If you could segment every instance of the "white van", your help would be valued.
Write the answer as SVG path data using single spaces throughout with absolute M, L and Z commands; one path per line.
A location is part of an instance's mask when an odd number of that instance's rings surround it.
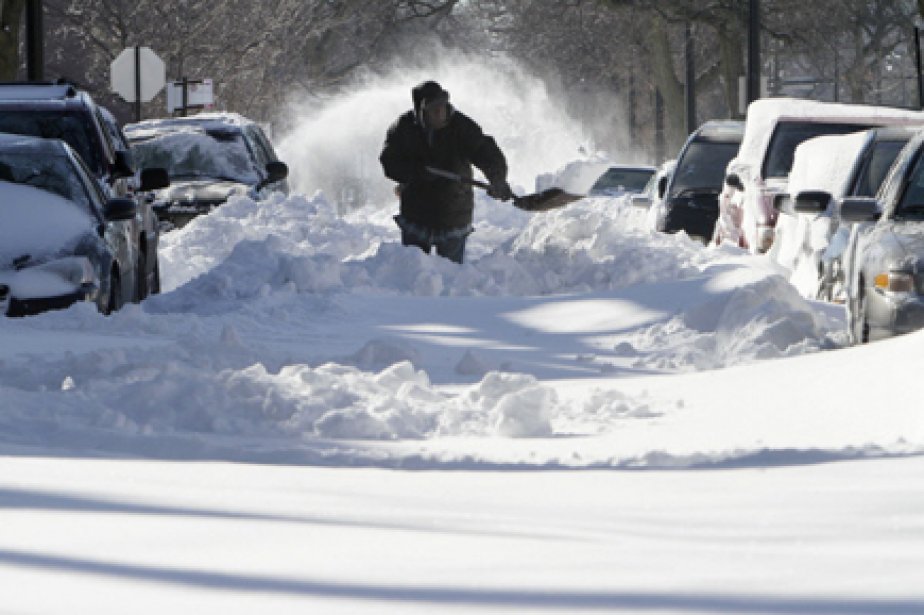
M 841 104 L 785 98 L 755 100 L 748 109 L 743 140 L 737 156 L 728 166 L 725 185 L 719 199 L 720 212 L 712 243 L 734 243 L 755 253 L 767 252 L 773 242 L 778 212 L 774 207 L 774 196 L 787 192 L 788 178 L 796 147 L 808 139 L 825 135 L 842 135 L 880 126 L 920 124 L 924 119 L 923 112 L 886 107 Z

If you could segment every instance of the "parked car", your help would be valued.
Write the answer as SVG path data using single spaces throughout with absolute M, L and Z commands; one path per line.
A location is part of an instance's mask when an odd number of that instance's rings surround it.
M 775 195 L 787 192 L 787 183 L 795 149 L 802 142 L 818 136 L 845 134 L 880 126 L 917 124 L 924 121 L 924 113 L 895 108 L 840 104 L 791 99 L 761 99 L 749 105 L 742 143 L 736 158 L 729 164 L 720 204 L 720 212 L 712 243 L 732 242 L 755 253 L 766 253 L 772 243 L 778 213 L 774 206 Z
M 135 194 L 140 214 L 136 217 L 134 233 L 138 247 L 139 261 L 137 267 L 141 273 L 138 277 L 139 283 L 136 293 L 137 300 L 142 300 L 149 295 L 160 293 L 161 283 L 158 253 L 160 230 L 159 220 L 153 208 L 153 195 L 149 190 L 165 188 L 169 185 L 169 177 L 164 169 L 148 169 L 141 173 L 136 171 L 130 185 L 131 192 Z M 131 148 L 115 117 L 104 107 L 99 107 L 104 124 L 116 152 L 125 158 L 130 167 L 135 168 Z M 157 179 L 151 179 L 152 174 L 157 175 Z
M 138 206 L 132 198 L 110 197 L 104 193 L 90 170 L 70 146 L 60 140 L 0 134 L 0 312 L 10 316 L 23 316 L 66 307 L 78 301 L 93 301 L 102 313 L 111 313 L 133 298 L 135 250 L 131 234 Z
M 842 202 L 840 212 L 842 222 L 854 224 L 871 224 L 865 232 L 852 231 L 844 256 L 847 281 L 845 290 L 849 330 L 854 343 L 862 343 L 924 328 L 924 131 L 916 134 L 901 151 L 875 197 L 850 197 Z
M 657 171 L 657 167 L 645 165 L 611 165 L 595 182 L 588 193 L 589 196 L 596 196 L 617 197 L 629 194 L 640 193 Z
M 224 203 L 233 195 L 243 195 L 258 198 L 273 190 L 288 194 L 288 167 L 279 160 L 261 128 L 255 122 L 234 113 L 203 113 L 195 116 L 153 120 L 127 125 L 124 130 L 139 166 L 165 167 L 170 175 L 171 186 L 155 193 L 154 207 L 161 219 L 176 227 L 183 226 L 196 216 L 207 213 Z
M 842 301 L 844 277 L 842 254 L 849 238 L 851 225 L 840 225 L 839 204 L 845 198 L 855 196 L 874 196 L 900 150 L 918 130 L 911 127 L 888 127 L 840 136 L 826 136 L 808 140 L 797 147 L 789 180 L 789 193 L 776 198 L 780 214 L 776 228 L 776 237 L 769 252 L 772 259 L 791 272 L 791 280 L 805 297 Z
M 680 151 L 676 164 L 661 198 L 651 205 L 661 208 L 656 217 L 656 230 L 668 233 L 684 231 L 692 237 L 700 238 L 705 242 L 711 240 L 719 210 L 718 198 L 721 191 L 727 165 L 737 152 L 743 135 L 743 121 L 708 121 L 692 133 Z M 639 200 L 637 204 L 643 206 L 645 201 Z
M 645 217 L 645 227 L 655 231 L 662 223 L 663 209 L 662 204 L 670 179 L 676 165 L 676 158 L 663 162 L 641 192 L 628 198 L 632 206 L 646 210 Z
M 159 290 L 159 268 L 157 262 L 158 229 L 151 209 L 136 192 L 143 186 L 148 189 L 162 188 L 169 182 L 163 169 L 147 169 L 136 175 L 127 145 L 119 140 L 118 125 L 109 113 L 95 103 L 89 94 L 68 83 L 35 83 L 0 83 L 0 132 L 47 138 L 58 138 L 69 144 L 81 158 L 107 197 L 125 197 L 139 199 L 138 218 L 134 224 L 132 239 L 137 261 L 134 265 L 140 273 L 125 277 L 134 283 L 132 300 L 139 301 L 149 294 Z

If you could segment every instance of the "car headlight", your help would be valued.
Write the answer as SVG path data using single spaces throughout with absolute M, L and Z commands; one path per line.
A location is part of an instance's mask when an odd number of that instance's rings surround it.
M 96 284 L 97 278 L 90 261 L 86 257 L 80 256 L 72 256 L 59 259 L 40 264 L 29 268 L 33 271 L 47 272 L 58 276 L 76 286 L 81 286 L 87 284 Z
M 881 273 L 875 276 L 874 281 L 874 285 L 877 289 L 893 293 L 910 293 L 915 290 L 914 277 L 911 273 L 897 271 L 891 271 L 887 273 Z

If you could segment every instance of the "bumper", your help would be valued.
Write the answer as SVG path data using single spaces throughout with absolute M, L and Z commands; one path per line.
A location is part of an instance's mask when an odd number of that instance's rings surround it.
M 5 312 L 8 317 L 19 317 L 33 315 L 48 311 L 65 309 L 80 301 L 95 301 L 98 295 L 98 288 L 94 285 L 82 287 L 73 293 L 51 297 L 33 298 L 25 298 L 9 297 L 7 303 Z
M 897 297 L 874 291 L 870 291 L 868 297 L 867 314 L 870 340 L 882 339 L 916 331 L 924 328 L 924 296 L 916 295 Z
M 682 230 L 692 237 L 697 237 L 709 241 L 713 236 L 715 225 L 718 218 L 718 211 L 698 208 L 680 207 L 675 206 L 670 209 L 665 217 L 660 232 L 674 233 Z

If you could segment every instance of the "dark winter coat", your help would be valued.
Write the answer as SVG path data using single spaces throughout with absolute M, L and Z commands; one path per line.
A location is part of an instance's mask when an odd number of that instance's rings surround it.
M 424 166 L 431 166 L 472 178 L 472 163 L 481 170 L 490 183 L 506 181 L 507 169 L 506 160 L 492 137 L 484 134 L 478 124 L 462 113 L 452 109 L 448 124 L 440 130 L 428 130 L 420 123 L 419 110 L 404 113 L 389 129 L 380 159 L 386 176 L 400 184 L 400 213 L 404 219 L 417 225 L 436 230 L 457 229 L 471 225 L 474 206 L 473 192 L 470 186 L 451 180 L 434 176 L 425 171 Z

